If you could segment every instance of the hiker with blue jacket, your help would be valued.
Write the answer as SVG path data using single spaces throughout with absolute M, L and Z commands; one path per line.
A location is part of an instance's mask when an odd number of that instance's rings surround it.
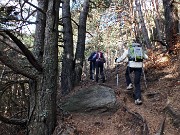
M 100 81 L 99 80 L 99 74 L 100 74 L 102 82 L 104 83 L 105 82 L 104 67 L 104 63 L 106 62 L 103 52 L 100 51 L 100 48 L 98 48 L 96 53 L 93 57 L 93 60 L 95 60 L 96 76 L 96 82 Z
M 126 91 L 130 91 L 133 89 L 133 85 L 130 76 L 131 73 L 134 72 L 134 83 L 135 89 L 134 93 L 135 97 L 135 104 L 138 105 L 142 104 L 141 95 L 141 90 L 140 83 L 143 65 L 143 59 L 148 59 L 148 57 L 144 52 L 140 43 L 134 42 L 128 47 L 128 49 L 124 51 L 124 53 L 120 57 L 115 59 L 115 62 L 119 63 L 120 62 L 124 61 L 127 57 L 128 59 L 128 63 L 125 74 L 126 82 L 127 86 Z
M 90 60 L 90 79 L 93 80 L 94 80 L 95 66 L 95 64 L 96 60 L 94 59 L 93 58 L 96 53 L 97 52 L 92 52 L 88 59 L 89 62 Z

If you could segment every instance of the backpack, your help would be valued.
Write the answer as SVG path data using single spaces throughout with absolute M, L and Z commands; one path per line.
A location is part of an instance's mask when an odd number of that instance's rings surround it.
M 143 50 L 141 46 L 137 46 L 140 44 L 134 43 L 131 45 L 130 46 L 128 52 L 128 57 L 129 61 L 142 62 L 143 60 L 144 55 Z
M 96 60 L 94 59 L 93 58 L 96 53 L 97 52 L 92 52 L 94 53 L 91 53 L 90 57 L 89 55 L 88 61 L 90 61 L 94 62 Z
M 106 61 L 102 52 L 95 52 L 97 53 L 93 56 L 93 60 L 98 61 L 105 63 Z

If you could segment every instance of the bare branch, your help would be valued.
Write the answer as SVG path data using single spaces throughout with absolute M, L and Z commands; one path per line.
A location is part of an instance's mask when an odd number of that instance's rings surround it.
M 67 16 L 65 17 L 63 17 L 58 20 L 60 20 L 59 24 L 60 22 L 62 26 L 63 24 L 61 22 L 62 19 L 65 18 L 70 18 Z M 78 23 L 74 20 L 71 18 L 70 19 L 79 27 Z
M 5 51 L 4 53 L 1 49 L 0 52 L 0 61 L 5 65 L 17 73 L 24 75 L 26 77 L 33 79 L 35 79 L 37 77 L 36 73 L 38 73 L 32 70 L 34 68 L 30 68 L 23 65 L 19 62 L 18 61 L 18 60 L 11 58 L 5 54 Z
M 31 52 L 31 51 L 28 50 L 28 49 L 18 38 L 8 31 L 5 31 L 5 32 L 16 44 L 21 50 L 27 58 L 30 63 L 39 71 L 41 72 L 42 71 L 42 67 L 37 61 Z
M 10 48 L 23 55 L 22 51 L 15 45 L 15 43 L 8 39 L 8 37 L 2 33 L 0 33 L 0 42 L 1 42 L 10 47 Z
M 20 125 L 26 125 L 27 121 L 26 119 L 18 119 L 12 118 L 10 119 L 5 117 L 1 115 L 0 116 L 0 121 L 1 121 L 7 124 Z
M 46 14 L 42 9 L 36 6 L 29 2 L 27 1 L 29 0 L 24 0 L 25 2 L 38 10 L 44 14 Z
M 17 81 L 8 81 L 7 83 L 3 84 L 0 85 L 1 87 L 0 88 L 0 92 L 4 91 L 5 90 L 9 87 L 14 84 L 19 84 L 17 83 L 21 84 L 28 83 L 30 82 L 27 80 L 21 80 Z M 1 97 L 1 93 L 0 95 Z

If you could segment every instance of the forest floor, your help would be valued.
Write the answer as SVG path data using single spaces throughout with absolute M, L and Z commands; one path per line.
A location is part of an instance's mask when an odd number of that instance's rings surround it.
M 156 133 L 160 133 L 156 135 L 179 135 L 180 131 L 180 95 L 180 69 L 179 65 L 180 61 L 179 56 L 172 59 L 169 65 L 164 66 L 162 65 L 157 68 L 151 66 L 145 69 L 147 88 L 145 86 L 145 82 L 142 75 L 141 85 L 142 91 L 142 95 L 143 105 L 135 105 L 133 100 L 132 95 L 128 94 L 124 91 L 126 88 L 124 75 L 126 67 L 125 65 L 120 65 L 118 69 L 119 73 L 119 82 L 118 87 L 116 81 L 116 72 L 115 67 L 106 71 L 106 75 L 107 79 L 105 83 L 97 83 L 90 80 L 88 78 L 83 81 L 80 86 L 75 89 L 75 91 L 82 87 L 87 87 L 93 85 L 101 85 L 109 87 L 115 90 L 116 95 L 117 99 L 126 109 L 124 110 L 121 108 L 112 114 L 106 115 L 101 115 L 79 114 L 73 114 L 65 120 L 63 122 L 66 126 L 72 127 L 67 129 L 74 131 L 69 131 L 68 135 L 146 135 L 144 134 L 155 135 Z M 148 133 L 138 132 L 137 130 L 138 119 L 134 120 L 131 116 L 127 114 L 127 110 L 133 114 L 138 114 L 142 119 L 144 124 L 146 124 L 148 129 Z M 62 121 L 59 119 L 60 127 L 58 131 L 56 127 L 54 135 L 62 132 Z

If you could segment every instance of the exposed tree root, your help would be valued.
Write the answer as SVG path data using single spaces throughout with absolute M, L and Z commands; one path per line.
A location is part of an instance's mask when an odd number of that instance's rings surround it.
M 173 125 L 177 128 L 179 128 L 180 126 L 180 113 L 175 111 L 170 105 L 167 105 L 164 109 L 165 113 L 169 114 L 173 121 Z

